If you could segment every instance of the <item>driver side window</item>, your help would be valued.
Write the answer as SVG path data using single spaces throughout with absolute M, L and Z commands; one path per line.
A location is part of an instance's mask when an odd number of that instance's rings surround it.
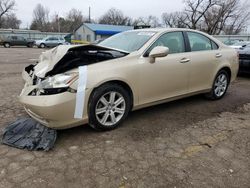
M 169 54 L 180 53 L 186 52 L 185 51 L 185 45 L 183 36 L 182 32 L 172 32 L 164 34 L 158 38 L 155 42 L 148 50 L 145 55 L 146 56 L 148 56 L 152 49 L 158 46 L 162 46 L 170 48 L 169 49 Z

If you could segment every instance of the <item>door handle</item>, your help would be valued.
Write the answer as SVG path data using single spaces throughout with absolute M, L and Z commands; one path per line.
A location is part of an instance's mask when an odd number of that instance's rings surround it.
M 222 57 L 222 54 L 221 53 L 217 53 L 216 56 L 216 58 L 218 58 Z
M 190 62 L 190 59 L 186 58 L 184 58 L 180 60 L 180 63 L 186 63 Z

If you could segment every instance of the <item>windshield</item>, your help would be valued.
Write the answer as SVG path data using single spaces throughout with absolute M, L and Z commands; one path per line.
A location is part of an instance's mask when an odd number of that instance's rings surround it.
M 129 52 L 133 52 L 139 50 L 149 39 L 155 35 L 155 32 L 143 31 L 133 31 L 131 32 L 124 32 L 113 36 L 99 43 L 98 45 L 111 48 L 119 49 L 123 51 Z

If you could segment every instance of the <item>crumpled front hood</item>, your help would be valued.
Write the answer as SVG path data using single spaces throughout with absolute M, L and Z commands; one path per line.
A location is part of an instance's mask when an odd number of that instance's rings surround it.
M 48 72 L 52 71 L 55 66 L 67 53 L 70 49 L 82 47 L 91 47 L 94 49 L 98 50 L 102 50 L 106 49 L 118 51 L 125 53 L 128 53 L 120 50 L 100 46 L 92 45 L 61 45 L 59 46 L 54 48 L 50 50 L 43 52 L 41 56 L 39 57 L 39 61 L 37 65 L 34 68 L 34 73 L 37 77 L 42 78 L 44 78 Z
M 38 64 L 34 67 L 34 73 L 37 77 L 44 78 L 47 72 L 51 71 L 55 65 L 59 62 L 68 51 L 71 48 L 75 46 L 65 45 L 61 45 L 59 46 L 54 48 L 50 50 L 44 52 L 40 55 Z

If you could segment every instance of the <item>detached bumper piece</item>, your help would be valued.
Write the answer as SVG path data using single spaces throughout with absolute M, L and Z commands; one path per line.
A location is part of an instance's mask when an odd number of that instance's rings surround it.
M 22 118 L 24 119 L 20 119 L 6 127 L 4 131 L 2 142 L 3 144 L 20 149 L 26 149 L 32 151 L 37 150 L 41 150 L 48 151 L 53 148 L 54 145 L 57 137 L 57 131 L 46 127 L 42 125 L 36 121 L 30 118 Z

